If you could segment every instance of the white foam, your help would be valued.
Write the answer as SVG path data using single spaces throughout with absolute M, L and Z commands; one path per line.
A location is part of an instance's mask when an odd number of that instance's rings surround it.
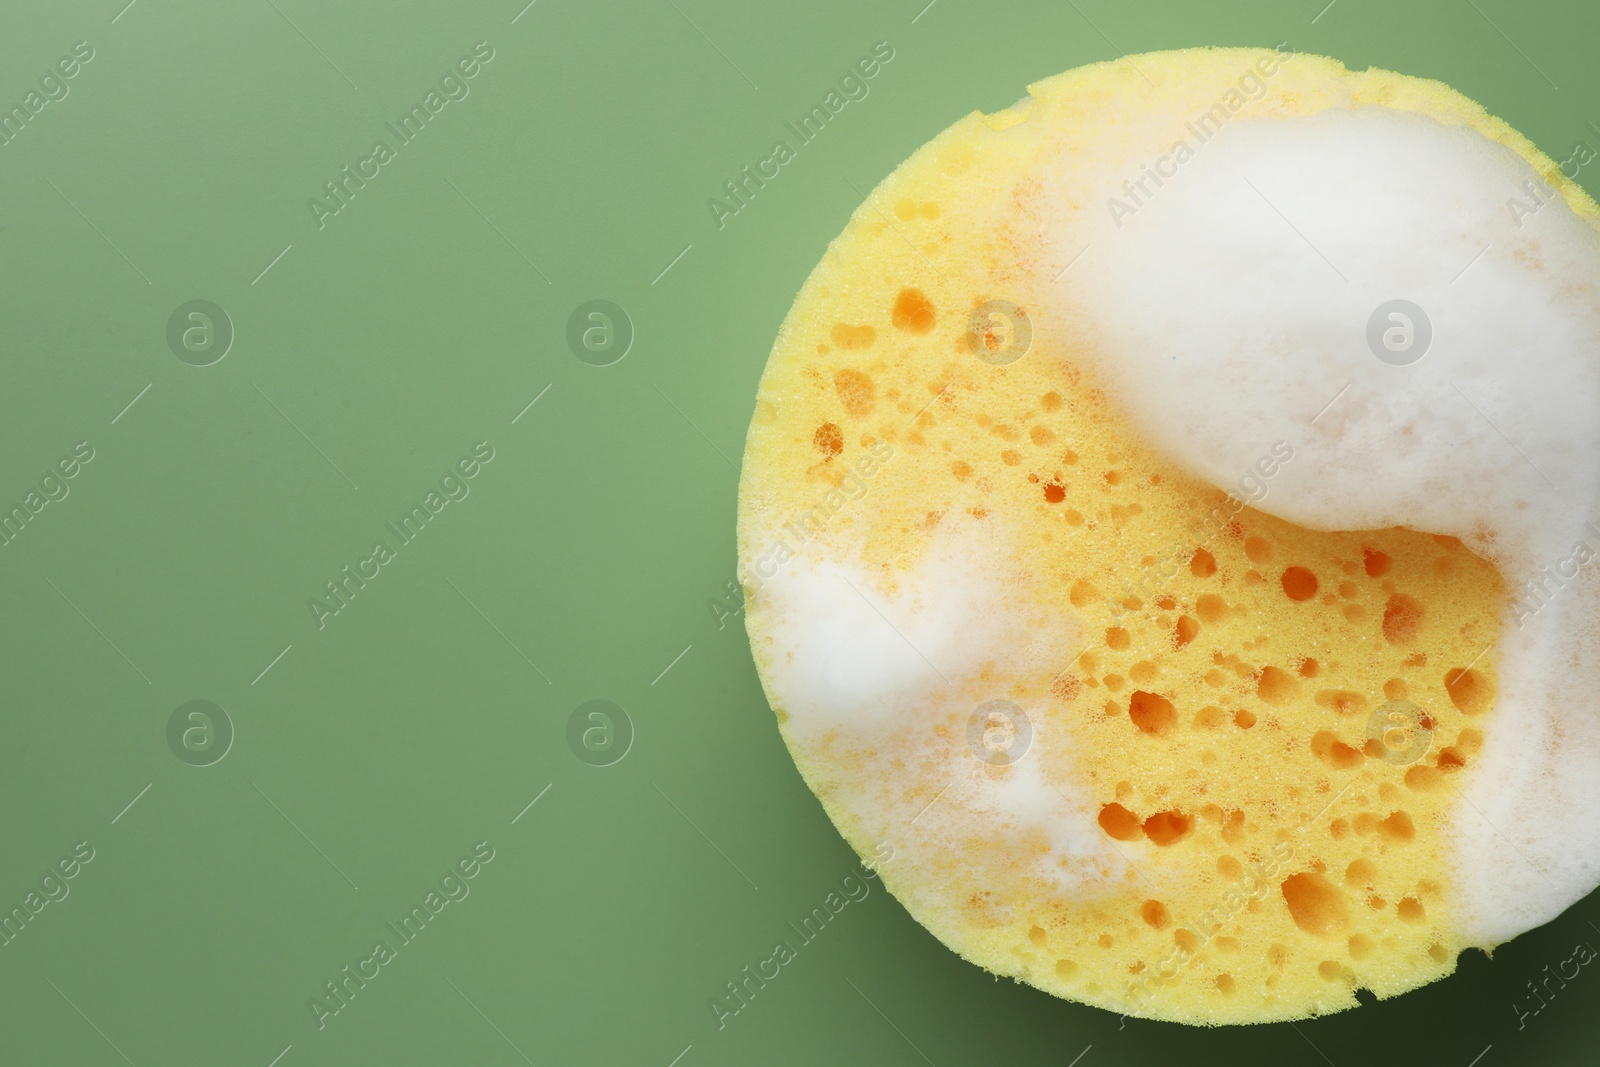
M 846 793 L 845 809 L 864 821 L 867 834 L 893 842 L 910 865 L 958 862 L 966 880 L 983 889 L 1002 887 L 1005 867 L 1019 855 L 1038 854 L 1032 875 L 1074 897 L 1128 875 L 1126 861 L 1093 822 L 1089 797 L 1070 773 L 1072 738 L 1053 726 L 1038 702 L 1017 698 L 1033 729 L 1031 743 L 1014 763 L 992 766 L 969 751 L 966 722 L 981 705 L 1028 688 L 1041 697 L 1049 680 L 1072 656 L 1082 635 L 1069 621 L 1038 616 L 1018 604 L 1020 558 L 974 520 L 950 519 L 919 564 L 897 573 L 891 585 L 857 562 L 859 550 L 829 553 L 818 539 L 793 558 L 761 590 L 751 609 L 753 629 L 776 650 L 764 673 L 776 706 L 787 714 L 790 744 L 825 756 L 807 762 L 832 774 L 845 762 L 839 754 L 871 749 L 880 753 L 875 767 L 859 775 L 843 774 L 821 791 Z M 997 850 L 971 849 L 972 841 L 995 841 L 1011 847 Z M 935 886 L 943 880 L 932 876 L 916 882 Z M 881 773 L 885 764 L 903 768 L 894 774 Z
M 1402 525 L 1464 539 L 1492 530 L 1488 554 L 1514 589 L 1567 556 L 1600 513 L 1600 237 L 1556 196 L 1520 220 L 1508 202 L 1543 184 L 1520 156 L 1472 131 L 1377 107 L 1331 109 L 1306 118 L 1234 120 L 1117 227 L 1106 212 L 1063 213 L 1046 258 L 1059 265 L 1089 247 L 1069 284 L 1058 285 L 1057 325 L 1087 330 L 1107 381 L 1146 439 L 1213 485 L 1228 489 L 1280 438 L 1297 449 L 1259 508 L 1309 528 L 1350 530 Z M 1464 941 L 1490 946 L 1552 919 L 1600 880 L 1600 577 L 1590 564 L 1567 590 L 1529 619 L 1510 618 L 1497 654 L 1498 695 L 1481 754 L 1469 770 L 1455 824 L 1456 910 Z M 1433 324 L 1432 346 L 1419 362 L 1397 367 L 1376 359 L 1364 335 L 1373 309 L 1397 297 L 1419 304 Z M 1129 139 L 1100 153 L 1093 145 L 1059 167 L 1081 186 L 1085 159 L 1109 161 L 1092 183 L 1114 195 L 1150 149 Z

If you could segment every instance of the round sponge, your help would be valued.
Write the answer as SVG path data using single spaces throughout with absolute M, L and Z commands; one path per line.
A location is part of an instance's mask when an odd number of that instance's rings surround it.
M 1386 998 L 1450 974 L 1462 948 L 1489 947 L 1553 917 L 1600 882 L 1600 844 L 1559 832 L 1600 808 L 1599 634 L 1600 510 L 1600 210 L 1523 137 L 1444 85 L 1278 50 L 1201 48 L 1084 67 L 1038 84 L 1011 110 L 965 117 L 910 157 L 870 195 L 812 273 L 782 326 L 760 385 L 739 487 L 739 559 L 754 659 L 793 759 L 837 826 L 914 917 L 964 958 L 1059 996 L 1142 1017 L 1209 1025 L 1295 1019 L 1354 1006 L 1359 987 Z

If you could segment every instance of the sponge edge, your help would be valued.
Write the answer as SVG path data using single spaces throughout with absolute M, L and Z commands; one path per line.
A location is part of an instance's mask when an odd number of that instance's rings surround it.
M 1262 51 L 1205 49 L 1078 69 L 1032 87 L 1030 98 L 999 115 L 966 117 L 903 164 L 856 214 L 805 285 L 773 346 L 746 446 L 738 517 L 746 616 L 758 668 L 796 764 L 831 816 L 862 855 L 892 853 L 883 882 L 936 935 L 968 959 L 1057 994 L 1119 1011 L 1198 1024 L 1296 1018 L 1355 1005 L 1354 988 L 1388 996 L 1441 977 L 1468 944 L 1489 945 L 1548 918 L 1567 903 L 1525 894 L 1530 904 L 1485 923 L 1481 883 L 1459 865 L 1463 801 L 1491 770 L 1514 779 L 1529 762 L 1498 744 L 1506 586 L 1481 544 L 1398 529 L 1321 534 L 1279 502 L 1301 500 L 1319 441 L 1255 423 L 1244 468 L 1224 474 L 1175 453 L 1117 373 L 1132 363 L 1116 319 L 1098 321 L 1081 306 L 1097 284 L 1127 278 L 1083 253 L 1072 226 L 1111 218 L 1105 198 L 1171 153 L 1173 125 L 1228 111 L 1203 151 L 1135 207 L 1114 237 L 1130 252 L 1132 228 L 1164 213 L 1183 219 L 1184 185 L 1202 186 L 1241 132 L 1311 120 L 1324 112 L 1427 119 L 1509 147 L 1572 207 L 1594 219 L 1593 206 L 1523 139 L 1438 84 Z M 1422 710 L 1391 751 L 1370 726 L 1396 703 Z M 991 322 L 996 300 L 1032 327 L 1020 343 L 1013 317 L 1003 332 L 968 325 Z M 1144 315 L 1154 322 L 1167 288 L 1146 285 Z M 1594 884 L 1576 870 L 1563 892 Z

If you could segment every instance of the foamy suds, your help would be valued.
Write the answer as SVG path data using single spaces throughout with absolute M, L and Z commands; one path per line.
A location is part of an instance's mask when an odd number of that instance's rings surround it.
M 1379 107 L 1335 108 L 1303 118 L 1233 121 L 1117 226 L 1106 211 L 1077 216 L 1049 236 L 1048 260 L 1063 264 L 1088 246 L 1054 308 L 1060 327 L 1085 330 L 1104 377 L 1145 438 L 1218 488 L 1230 488 L 1280 439 L 1297 450 L 1257 508 L 1312 529 L 1353 530 L 1399 525 L 1460 538 L 1495 562 L 1514 591 L 1573 556 L 1577 541 L 1600 548 L 1600 471 L 1600 238 L 1513 152 L 1475 132 Z M 1513 609 L 1494 656 L 1499 688 L 1480 757 L 1468 771 L 1454 825 L 1456 913 L 1465 942 L 1491 946 L 1552 919 L 1600 880 L 1600 564 L 1591 562 L 1540 610 Z M 1365 339 L 1370 315 L 1397 297 L 1416 303 L 1432 321 L 1432 344 L 1420 361 L 1402 367 L 1379 361 Z M 1081 156 L 1108 162 L 1091 186 L 1114 196 L 1151 146 L 1131 144 Z M 1060 164 L 1081 189 L 1083 157 Z
M 1028 608 L 1020 559 L 971 521 L 947 523 L 922 560 L 885 583 L 882 570 L 861 567 L 854 552 L 829 552 L 814 542 L 762 587 L 751 612 L 775 650 L 765 674 L 775 705 L 787 715 L 789 741 L 799 750 L 828 751 L 828 758 L 805 761 L 839 775 L 818 792 L 844 796 L 843 809 L 862 819 L 873 839 L 890 841 L 910 865 L 954 866 L 978 889 L 1001 885 L 1016 863 L 1054 890 L 1080 897 L 1127 875 L 1126 862 L 1094 824 L 1087 795 L 1070 773 L 1073 739 L 1047 719 L 1043 697 L 1050 679 L 1071 659 L 1081 635 L 1073 624 Z M 986 763 L 969 750 L 966 724 L 977 707 L 995 699 L 1012 699 L 1028 716 L 1033 739 L 1021 757 L 1003 766 Z M 852 770 L 850 756 L 873 751 L 871 762 Z

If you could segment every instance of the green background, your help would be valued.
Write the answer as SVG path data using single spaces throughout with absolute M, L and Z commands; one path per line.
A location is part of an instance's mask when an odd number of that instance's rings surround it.
M 751 6 L 720 0 L 334 5 L 296 1 L 10 4 L 0 20 L 0 103 L 10 108 L 80 39 L 97 54 L 0 155 L 0 503 L 11 508 L 80 440 L 96 456 L 0 555 L 4 744 L 0 765 L 0 911 L 18 904 L 79 840 L 97 854 L 0 954 L 0 1064 L 307 1064 L 969 1064 L 1230 1063 L 1595 1063 L 1600 976 L 1584 973 L 1519 1031 L 1512 1003 L 1581 939 L 1600 944 L 1594 900 L 1421 992 L 1320 1021 L 1215 1032 L 1127 1020 L 990 977 L 943 948 L 875 885 L 720 1031 L 707 1003 L 837 884 L 855 862 L 788 760 L 752 667 L 740 619 L 716 620 L 734 570 L 735 466 L 767 348 L 800 283 L 868 188 L 964 112 L 1010 105 L 1034 79 L 1118 54 L 1205 44 L 1289 46 L 1450 82 L 1562 159 L 1576 140 L 1600 148 L 1600 15 L 1591 3 L 1419 2 L 978 4 L 968 0 Z M 882 39 L 896 57 L 794 162 L 719 231 L 705 204 Z M 471 86 L 320 230 L 306 204 L 480 40 L 496 49 Z M 306 605 L 481 440 L 495 460 L 320 631 Z M 307 1002 L 483 840 L 496 858 L 322 1030 Z M 625 359 L 595 368 L 567 348 L 567 317 L 593 297 L 624 307 L 637 334 Z M 196 297 L 225 308 L 237 335 L 224 360 L 196 368 L 168 349 L 167 317 Z M 168 749 L 167 719 L 192 698 L 224 707 L 237 734 L 222 761 L 196 768 Z M 568 717 L 596 697 L 622 706 L 637 736 L 620 763 L 588 766 L 567 745 Z

